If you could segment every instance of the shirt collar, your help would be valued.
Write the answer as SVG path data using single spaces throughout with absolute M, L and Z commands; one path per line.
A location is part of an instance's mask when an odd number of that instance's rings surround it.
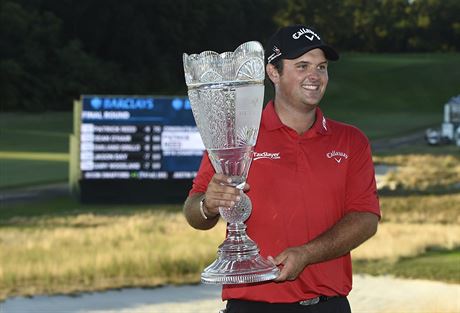
M 273 100 L 270 100 L 264 109 L 262 115 L 262 124 L 270 131 L 275 130 L 279 128 L 281 128 L 285 126 L 281 121 L 278 116 L 275 110 Z
M 270 100 L 263 111 L 262 118 L 262 123 L 266 129 L 270 131 L 278 129 L 284 127 L 288 127 L 282 123 L 275 110 L 274 105 L 274 101 Z M 319 107 L 317 107 L 315 112 L 316 116 L 315 122 L 309 131 L 305 133 L 310 133 L 314 132 L 318 134 L 324 135 L 331 134 L 331 130 L 328 122 Z
M 322 135 L 326 135 L 331 134 L 331 130 L 328 122 L 323 113 L 319 107 L 317 107 L 316 110 L 316 118 L 315 122 L 312 127 L 311 130 L 313 130 L 317 133 Z

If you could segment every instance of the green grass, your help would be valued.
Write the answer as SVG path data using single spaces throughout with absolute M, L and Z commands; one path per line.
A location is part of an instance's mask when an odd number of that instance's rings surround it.
M 321 106 L 328 117 L 353 124 L 359 127 L 372 139 L 396 136 L 427 128 L 433 126 L 440 126 L 443 116 L 443 105 L 451 97 L 459 93 L 460 71 L 452 70 L 460 67 L 460 53 L 452 54 L 382 54 L 342 53 L 340 62 L 330 62 L 330 82 Z M 0 119 L 0 188 L 13 187 L 67 180 L 67 171 L 63 171 L 63 163 L 51 158 L 40 163 L 34 157 L 34 153 L 68 153 L 68 139 L 73 127 L 72 122 L 72 112 L 48 112 L 36 114 L 14 113 L 0 113 Z M 9 158 L 1 155 L 4 151 L 29 153 L 30 159 Z M 272 88 L 267 84 L 266 98 L 272 97 Z M 39 168 L 36 173 L 32 168 Z
M 369 112 L 363 111 L 359 112 L 353 111 L 346 111 L 339 110 L 331 112 L 331 116 L 338 121 L 343 121 L 356 126 L 364 132 L 369 139 L 378 139 L 391 137 L 395 137 L 408 134 L 419 131 L 423 131 L 430 127 L 439 127 L 442 121 L 441 109 L 437 114 L 426 112 L 412 112 L 408 111 L 404 112 L 393 112 L 389 111 L 385 113 Z
M 210 232 L 195 231 L 187 225 L 178 205 L 124 206 L 82 205 L 72 198 L 65 197 L 38 202 L 12 205 L 2 204 L 0 213 L 0 298 L 17 294 L 55 293 L 94 290 L 127 286 L 152 286 L 168 283 L 198 282 L 200 271 L 213 259 L 224 232 L 222 223 Z M 452 70 L 460 67 L 460 54 L 415 54 L 411 55 L 359 54 L 345 53 L 340 62 L 331 63 L 329 87 L 321 106 L 327 116 L 359 126 L 372 139 L 395 136 L 441 124 L 444 104 L 450 97 L 459 93 L 460 72 Z M 393 190 L 381 197 L 384 215 L 380 234 L 385 237 L 368 251 L 381 251 L 382 243 L 393 241 L 395 232 L 410 228 L 414 233 L 405 234 L 406 238 L 423 238 L 425 224 L 437 223 L 423 241 L 423 247 L 414 244 L 413 251 L 426 251 L 428 240 L 434 238 L 444 247 L 449 247 L 452 241 L 442 239 L 446 229 L 458 232 L 458 208 L 459 194 L 451 191 L 443 196 L 429 193 L 445 188 L 457 179 L 460 148 L 452 146 L 433 147 L 423 144 L 378 152 L 381 162 L 394 162 L 405 169 L 397 176 L 391 178 L 402 191 L 395 194 Z M 72 117 L 70 112 L 49 112 L 44 114 L 0 113 L 0 189 L 68 180 L 68 137 L 72 130 Z M 398 257 L 403 251 L 394 251 L 395 258 L 372 260 L 360 259 L 354 262 L 354 271 L 375 274 L 391 274 L 404 277 L 433 279 L 459 283 L 459 249 L 454 250 L 432 251 L 414 257 Z M 436 170 L 435 165 L 446 159 L 447 168 Z M 412 154 L 439 156 L 410 159 Z M 425 188 L 423 196 L 416 193 L 421 187 Z M 411 242 L 398 249 L 411 248 Z M 403 156 L 395 159 L 390 158 L 396 154 Z
M 15 113 L 0 113 L 0 189 L 64 181 L 68 180 L 68 167 L 69 135 L 72 130 L 72 114 L 68 112 L 50 112 L 37 114 Z
M 321 103 L 321 108 L 328 117 L 352 124 L 360 128 L 372 139 L 395 136 L 405 134 L 432 126 L 440 126 L 443 118 L 443 106 L 451 97 L 459 94 L 460 71 L 453 70 L 460 67 L 460 53 L 444 54 L 440 53 L 420 54 L 384 54 L 342 53 L 339 62 L 329 62 L 329 84 L 325 95 Z M 266 83 L 266 99 L 273 97 L 273 91 L 271 85 Z
M 450 98 L 459 94 L 460 78 L 460 71 L 453 70 L 460 67 L 460 53 L 393 54 L 342 53 L 339 62 L 329 62 L 329 84 L 321 104 L 322 110 L 328 117 L 358 126 L 372 139 L 396 136 L 424 129 L 433 126 L 440 126 L 443 118 L 444 105 Z M 266 100 L 274 96 L 271 85 L 267 82 L 266 89 Z
M 330 62 L 329 79 L 329 85 L 325 97 L 322 102 L 322 108 L 330 117 L 353 124 L 361 128 L 371 138 L 378 138 L 392 136 L 406 133 L 423 128 L 430 125 L 440 125 L 443 117 L 443 106 L 446 101 L 459 93 L 460 71 L 453 70 L 460 67 L 460 54 L 362 54 L 344 53 L 339 62 Z
M 401 277 L 415 279 L 425 279 L 443 281 L 453 283 L 460 283 L 460 249 L 454 249 L 452 250 L 430 251 L 417 257 L 405 258 L 400 259 L 396 262 L 391 262 L 387 260 L 369 261 L 353 261 L 353 267 L 355 272 L 365 273 L 373 275 L 385 275 L 390 274 Z
M 68 162 L 50 161 L 24 160 L 4 159 L 0 159 L 0 189 L 11 188 L 17 186 L 22 186 L 35 185 L 47 183 L 62 182 L 68 177 Z
M 460 54 L 344 54 L 339 62 L 330 64 L 330 83 L 326 100 L 334 109 L 352 112 L 361 111 L 381 113 L 422 112 L 431 112 L 436 113 L 443 109 L 443 104 L 451 97 L 459 93 L 458 86 L 460 79 L 460 72 L 453 69 L 460 67 Z
M 396 147 L 372 153 L 373 155 L 379 157 L 399 155 L 427 154 L 435 156 L 438 155 L 444 156 L 449 155 L 460 157 L 460 148 L 455 145 L 445 145 L 433 146 L 429 145 L 424 142 L 418 142 L 413 144 Z
M 69 196 L 46 200 L 41 200 L 30 203 L 29 202 L 12 204 L 5 204 L 0 211 L 0 226 L 6 221 L 13 218 L 37 218 L 49 216 L 75 216 L 81 214 L 110 215 L 128 215 L 145 212 L 151 210 L 161 210 L 170 213 L 178 213 L 182 212 L 182 206 L 177 204 L 166 205 L 166 204 L 156 205 L 152 204 L 146 205 L 121 205 L 111 204 L 109 205 L 81 204 L 76 198 Z
M 72 116 L 72 112 L 48 112 L 35 114 L 25 113 L 0 113 L 0 151 L 44 152 L 68 153 L 69 149 L 68 141 L 68 137 L 73 128 Z

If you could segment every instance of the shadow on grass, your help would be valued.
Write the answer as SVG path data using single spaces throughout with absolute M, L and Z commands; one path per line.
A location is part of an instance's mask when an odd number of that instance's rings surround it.
M 393 275 L 399 277 L 418 279 L 424 279 L 442 281 L 450 283 L 460 283 L 460 246 L 450 250 L 433 246 L 427 248 L 425 253 L 414 257 L 405 257 L 393 262 L 388 260 L 371 260 L 373 261 L 359 260 L 353 261 L 353 269 L 355 273 L 364 273 L 374 275 Z
M 411 196 L 420 196 L 437 195 L 441 196 L 442 195 L 451 195 L 460 193 L 460 185 L 455 185 L 447 187 L 443 186 L 431 188 L 424 190 L 412 189 L 408 189 L 398 188 L 393 190 L 388 188 L 379 189 L 378 194 L 381 196 L 404 197 Z
M 93 214 L 99 216 L 128 216 L 143 212 L 156 211 L 175 212 L 179 212 L 183 209 L 181 204 L 153 204 L 119 205 L 86 204 L 82 204 L 75 198 L 69 195 L 47 200 L 40 200 L 21 203 L 9 204 L 2 204 L 0 211 L 0 226 L 5 221 L 14 218 L 29 218 L 45 216 L 54 217 L 58 217 L 73 216 L 83 214 Z

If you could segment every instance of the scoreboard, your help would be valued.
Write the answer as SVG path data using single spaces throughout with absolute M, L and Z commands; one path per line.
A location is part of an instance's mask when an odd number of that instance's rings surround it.
M 188 98 L 184 97 L 134 96 L 83 95 L 79 103 L 82 109 L 74 111 L 79 115 L 78 140 L 79 157 L 78 164 L 79 168 L 78 179 L 80 197 L 83 202 L 136 202 L 143 203 L 180 202 L 184 200 L 195 176 L 205 149 L 195 123 Z

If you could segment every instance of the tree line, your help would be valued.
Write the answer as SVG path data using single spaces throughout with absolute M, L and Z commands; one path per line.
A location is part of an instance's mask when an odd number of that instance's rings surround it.
M 326 39 L 340 51 L 391 52 L 458 52 L 460 48 L 460 1 L 454 0 L 237 0 L 229 1 L 201 0 L 1 0 L 0 5 L 0 90 L 2 111 L 26 111 L 71 110 L 73 100 L 84 94 L 184 94 L 186 90 L 182 66 L 182 53 L 197 53 L 205 50 L 230 51 L 247 40 L 257 40 L 265 43 L 268 38 L 278 27 L 294 23 L 314 25 Z

